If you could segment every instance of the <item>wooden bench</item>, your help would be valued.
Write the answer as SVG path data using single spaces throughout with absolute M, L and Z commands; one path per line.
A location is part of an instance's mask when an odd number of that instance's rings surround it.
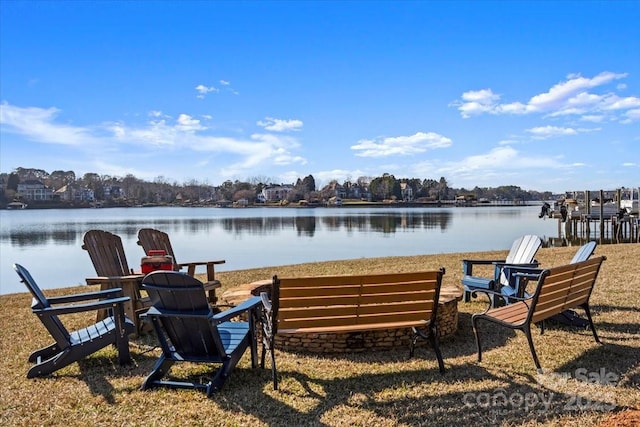
M 589 306 L 589 300 L 599 271 L 602 263 L 606 258 L 602 256 L 584 261 L 544 270 L 522 268 L 519 273 L 514 273 L 523 277 L 535 277 L 537 281 L 535 291 L 529 298 L 515 298 L 517 302 L 498 308 L 490 308 L 481 313 L 473 314 L 472 319 L 472 325 L 476 341 L 479 363 L 482 355 L 478 329 L 478 322 L 482 320 L 500 325 L 508 328 L 522 330 L 526 335 L 532 356 L 538 372 L 542 371 L 533 343 L 531 333 L 531 324 L 539 324 L 543 333 L 545 320 L 566 310 L 576 308 L 582 308 L 585 312 L 591 330 L 596 342 L 600 343 L 592 319 Z
M 440 291 L 444 269 L 436 271 L 366 275 L 349 275 L 281 278 L 277 276 L 273 277 L 270 299 L 266 292 L 262 294 L 267 313 L 265 336 L 267 340 L 263 348 L 262 361 L 264 366 L 264 352 L 269 349 L 274 364 L 273 349 L 276 335 L 284 335 L 330 333 L 344 333 L 388 329 L 413 329 L 409 357 L 413 356 L 415 344 L 418 338 L 428 339 L 436 354 L 440 371 L 444 373 L 444 364 L 438 344 L 438 335 L 436 318 Z

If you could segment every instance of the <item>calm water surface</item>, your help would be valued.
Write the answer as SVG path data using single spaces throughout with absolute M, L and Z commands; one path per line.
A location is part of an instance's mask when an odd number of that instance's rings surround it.
M 121 235 L 130 268 L 138 269 L 143 252 L 136 243 L 138 229 L 145 227 L 157 228 L 169 233 L 178 262 L 225 259 L 227 263 L 216 267 L 218 271 L 224 271 L 307 262 L 374 257 L 508 249 L 515 238 L 525 234 L 535 234 L 544 239 L 558 236 L 557 221 L 538 219 L 539 207 L 424 208 L 375 207 L 371 208 L 256 208 L 243 209 L 158 207 L 154 208 L 133 208 L 0 211 L 0 294 L 26 291 L 11 266 L 16 262 L 26 266 L 43 289 L 48 289 L 83 284 L 85 277 L 96 275 L 87 253 L 81 248 L 83 234 L 90 229 L 103 229 Z

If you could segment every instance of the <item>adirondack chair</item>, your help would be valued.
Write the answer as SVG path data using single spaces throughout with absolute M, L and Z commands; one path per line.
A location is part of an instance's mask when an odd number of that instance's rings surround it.
M 125 295 L 131 299 L 125 303 L 125 313 L 135 323 L 137 331 L 141 331 L 143 325 L 138 316 L 150 306 L 150 300 L 141 296 L 140 288 L 144 275 L 140 273 L 136 274 L 129 268 L 124 251 L 121 238 L 117 235 L 103 230 L 90 230 L 84 234 L 82 248 L 88 252 L 98 277 L 90 277 L 85 279 L 88 285 L 100 284 L 102 290 L 113 288 L 122 288 Z M 105 313 L 102 309 L 97 315 L 97 321 L 105 318 Z
M 529 270 L 516 265 L 505 265 L 503 271 L 507 277 L 507 284 L 501 287 L 500 292 L 504 301 L 508 304 L 514 301 L 514 296 L 516 301 L 521 299 L 530 297 L 530 295 L 526 293 L 525 289 L 529 279 L 526 275 L 519 275 L 520 272 Z M 596 241 L 591 241 L 578 248 L 569 264 L 575 264 L 589 259 L 594 252 L 597 244 Z
M 130 298 L 122 296 L 122 290 L 116 288 L 102 291 L 47 298 L 41 290 L 26 268 L 18 264 L 14 264 L 14 269 L 33 297 L 32 312 L 37 315 L 55 342 L 48 346 L 35 351 L 29 356 L 29 362 L 36 363 L 28 370 L 27 377 L 30 378 L 47 375 L 87 356 L 111 344 L 115 345 L 118 351 L 118 360 L 121 365 L 130 363 L 130 356 L 128 342 L 128 335 L 136 330 L 133 322 L 125 316 L 123 306 Z M 65 314 L 98 310 L 107 308 L 111 313 L 105 318 L 97 323 L 70 333 L 66 328 L 58 316 Z
M 182 263 L 178 263 L 169 238 L 168 234 L 159 230 L 148 228 L 143 228 L 138 231 L 138 243 L 143 249 L 146 255 L 152 250 L 164 250 L 166 254 L 171 256 L 173 259 L 175 271 L 180 271 L 186 268 L 187 275 L 195 276 L 197 266 L 206 266 L 207 280 L 205 283 L 205 289 L 208 293 L 210 303 L 215 305 L 217 301 L 215 293 L 215 289 L 220 287 L 220 282 L 215 277 L 215 265 L 225 263 L 225 260 L 220 260 Z
M 146 390 L 154 387 L 191 388 L 203 391 L 209 396 L 220 389 L 247 349 L 250 348 L 252 367 L 257 368 L 257 348 L 255 330 L 255 319 L 262 306 L 260 297 L 254 297 L 229 310 L 215 314 L 208 303 L 202 282 L 184 273 L 168 271 L 155 271 L 145 277 L 143 287 L 148 293 L 153 304 L 144 316 L 151 321 L 161 346 L 162 354 L 149 375 L 143 382 L 142 389 Z M 175 362 L 194 362 L 220 364 L 213 378 L 206 383 L 188 381 L 162 380 Z M 246 317 L 247 321 L 229 321 L 241 315 Z
M 525 235 L 515 240 L 505 260 L 462 260 L 463 266 L 463 273 L 462 284 L 464 288 L 464 301 L 469 303 L 471 296 L 475 296 L 477 290 L 486 290 L 493 291 L 492 293 L 488 293 L 492 307 L 498 306 L 500 299 L 494 292 L 500 290 L 501 287 L 508 284 L 508 279 L 504 273 L 503 268 L 505 264 L 537 267 L 538 265 L 534 258 L 542 243 L 539 237 L 532 235 Z M 473 276 L 473 265 L 494 265 L 494 274 L 492 278 Z

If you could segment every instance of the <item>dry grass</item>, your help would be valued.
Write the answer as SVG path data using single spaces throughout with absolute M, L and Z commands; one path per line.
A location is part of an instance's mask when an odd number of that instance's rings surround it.
M 613 415 L 629 408 L 640 408 L 640 267 L 640 244 L 598 246 L 596 253 L 607 256 L 591 300 L 595 322 L 604 345 L 597 345 L 588 331 L 579 331 L 557 326 L 548 328 L 543 336 L 533 335 L 545 374 L 537 375 L 523 334 L 501 329 L 487 330 L 483 363 L 477 363 L 469 315 L 484 308 L 483 302 L 460 303 L 459 332 L 440 343 L 448 372 L 441 376 L 432 352 L 422 348 L 413 359 L 407 360 L 408 349 L 327 357 L 277 352 L 282 389 L 273 392 L 269 370 L 251 369 L 247 354 L 233 373 L 224 389 L 211 399 L 196 391 L 158 390 L 143 392 L 138 389 L 158 356 L 158 350 L 147 351 L 153 337 L 144 337 L 132 342 L 133 366 L 119 367 L 115 361 L 115 349 L 107 348 L 44 379 L 26 380 L 28 353 L 49 343 L 48 334 L 30 310 L 30 298 L 25 294 L 0 296 L 0 340 L 2 388 L 0 396 L 0 420 L 3 425 L 251 425 L 368 425 L 385 426 L 410 425 L 597 425 Z M 275 275 L 306 275 L 418 270 L 446 267 L 445 283 L 460 284 L 461 258 L 492 258 L 506 255 L 502 251 L 341 261 L 220 273 L 225 288 Z M 545 267 L 567 263 L 576 248 L 541 249 L 538 258 Z M 188 366 L 179 370 L 180 374 L 207 377 L 207 366 Z M 605 373 L 609 385 L 578 377 L 581 373 Z M 86 323 L 90 318 L 77 315 L 64 320 L 73 327 Z M 49 293 L 68 293 L 83 290 L 70 288 Z

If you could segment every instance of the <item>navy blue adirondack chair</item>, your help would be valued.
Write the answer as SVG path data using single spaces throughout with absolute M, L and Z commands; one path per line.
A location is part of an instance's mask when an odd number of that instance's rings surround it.
M 255 320 L 263 306 L 260 297 L 254 297 L 231 309 L 215 314 L 209 305 L 202 282 L 186 274 L 172 271 L 155 271 L 144 277 L 142 286 L 147 292 L 151 300 L 152 306 L 143 316 L 151 321 L 161 346 L 162 354 L 141 387 L 144 390 L 156 387 L 189 388 L 205 391 L 208 396 L 221 388 L 247 349 L 250 349 L 253 369 L 257 367 L 257 347 L 255 331 Z M 206 383 L 191 381 L 162 380 L 175 362 L 189 362 L 208 363 L 220 365 L 211 380 Z M 231 321 L 231 319 L 244 315 L 247 319 L 242 321 Z
M 36 283 L 27 269 L 18 264 L 14 264 L 14 269 L 33 296 L 32 311 L 42 322 L 54 340 L 53 344 L 33 352 L 29 357 L 29 362 L 36 363 L 29 370 L 27 374 L 28 378 L 47 375 L 55 371 L 81 359 L 111 344 L 115 345 L 118 351 L 118 360 L 121 365 L 130 363 L 130 356 L 127 336 L 135 331 L 135 324 L 124 315 L 124 304 L 129 301 L 129 297 L 124 297 L 121 289 L 115 288 L 101 291 L 47 298 Z M 107 316 L 96 323 L 85 328 L 72 332 L 68 332 L 58 315 L 107 309 Z
M 525 235 L 515 240 L 506 258 L 502 260 L 472 260 L 466 259 L 462 260 L 463 266 L 463 273 L 462 284 L 464 288 L 464 301 L 469 302 L 472 295 L 475 296 L 476 291 L 487 291 L 493 307 L 497 306 L 500 299 L 495 294 L 499 291 L 501 287 L 508 284 L 508 279 L 503 270 L 504 265 L 517 265 L 531 267 L 537 267 L 538 263 L 534 258 L 542 243 L 541 239 L 537 236 L 533 235 Z M 493 277 L 488 278 L 473 275 L 473 265 L 493 265 L 494 269 Z

